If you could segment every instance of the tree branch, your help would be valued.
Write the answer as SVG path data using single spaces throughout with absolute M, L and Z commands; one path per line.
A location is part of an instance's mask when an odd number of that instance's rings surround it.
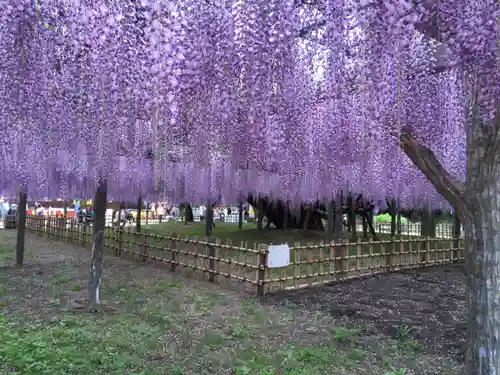
M 403 128 L 399 138 L 401 148 L 419 170 L 423 173 L 436 189 L 451 205 L 458 213 L 466 213 L 466 203 L 464 191 L 464 184 L 460 182 L 454 177 L 444 168 L 430 149 L 422 144 L 413 134 L 410 127 Z
M 316 30 L 326 25 L 327 21 L 325 20 L 321 20 L 316 22 L 315 22 L 306 26 L 299 30 L 298 36 L 301 38 L 305 38 L 306 37 L 311 33 Z

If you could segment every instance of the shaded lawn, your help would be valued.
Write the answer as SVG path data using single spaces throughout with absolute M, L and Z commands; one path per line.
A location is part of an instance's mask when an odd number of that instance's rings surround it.
M 58 252 L 54 251 L 52 262 L 47 261 L 54 246 L 43 238 L 35 237 L 36 241 L 28 241 L 30 250 L 38 264 L 21 269 L 4 268 L 0 274 L 0 373 L 31 375 L 92 375 L 96 374 L 193 375 L 217 374 L 256 375 L 316 375 L 341 373 L 347 375 L 393 375 L 412 374 L 407 369 L 413 369 L 415 374 L 428 373 L 444 375 L 454 374 L 452 363 L 425 353 L 421 345 L 404 335 L 396 339 L 380 336 L 370 340 L 372 333 L 362 331 L 346 321 L 318 311 L 299 310 L 287 305 L 263 305 L 257 300 L 219 285 L 176 277 L 164 270 L 107 256 L 102 287 L 105 309 L 102 315 L 90 315 L 85 312 L 89 252 L 82 248 L 66 245 L 65 260 L 58 260 Z M 14 258 L 14 248 L 10 247 L 10 257 Z M 421 371 L 434 367 L 436 372 Z
M 302 244 L 328 242 L 326 231 L 319 231 L 295 229 L 291 229 L 281 230 L 273 227 L 266 229 L 258 230 L 255 223 L 250 223 L 244 224 L 242 230 L 239 229 L 237 224 L 216 222 L 216 226 L 212 229 L 212 237 L 217 238 L 226 243 L 231 243 L 236 246 L 240 246 L 241 243 L 247 243 L 248 247 L 252 248 L 256 245 L 261 244 L 281 244 L 286 243 L 291 247 L 298 243 Z M 187 224 L 175 222 L 167 222 L 169 223 L 155 224 L 142 227 L 145 232 L 162 236 L 175 236 L 204 238 L 205 229 L 205 225 L 201 223 L 191 223 Z M 379 240 L 386 240 L 390 239 L 390 235 L 386 234 L 378 234 Z M 401 236 L 402 239 L 413 238 L 409 236 Z M 131 227 L 130 232 L 136 228 Z M 349 234 L 345 233 L 346 239 Z M 360 241 L 363 236 L 359 235 Z

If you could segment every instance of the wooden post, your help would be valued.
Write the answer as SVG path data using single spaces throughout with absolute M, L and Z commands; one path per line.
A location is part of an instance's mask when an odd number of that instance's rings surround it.
M 19 193 L 18 215 L 17 232 L 16 255 L 16 264 L 18 267 L 22 267 L 24 262 L 25 238 L 26 228 L 26 216 L 27 194 L 26 190 Z
M 215 270 L 215 260 L 212 258 L 215 257 L 215 248 L 209 244 L 211 239 L 212 232 L 213 216 L 213 208 L 212 203 L 209 199 L 206 204 L 205 225 L 205 240 L 209 245 L 207 245 L 207 255 L 213 259 L 209 259 L 209 270 Z M 214 283 L 215 279 L 215 274 L 211 272 L 209 274 L 209 281 Z
M 144 239 L 143 246 L 143 252 L 142 261 L 145 262 L 147 261 L 148 242 L 148 233 L 144 233 L 143 235 Z
M 205 237 L 205 241 L 208 243 L 207 248 L 207 254 L 210 258 L 209 259 L 209 272 L 209 281 L 214 283 L 215 279 L 215 270 L 216 272 L 215 265 L 215 247 L 211 245 L 212 239 L 209 237 Z
M 396 205 L 396 232 L 398 236 L 401 236 L 402 232 L 401 216 L 400 209 L 401 211 L 400 203 L 399 199 L 395 201 Z
M 64 216 L 60 217 L 62 216 L 57 215 L 56 219 L 55 217 L 55 222 L 56 230 L 55 228 L 56 234 L 56 238 L 59 242 L 61 239 L 61 230 L 62 224 L 61 226 L 61 221 Z
M 75 231 L 74 226 L 75 228 L 75 223 L 73 219 L 70 223 L 70 230 L 69 228 L 70 233 L 69 238 L 70 236 L 70 242 L 73 243 L 78 243 L 75 240 Z
M 461 227 L 461 223 L 459 218 L 457 214 L 455 212 L 454 216 L 453 231 L 453 260 L 456 261 L 460 258 L 460 245 Z
M 89 295 L 89 310 L 92 312 L 97 312 L 101 310 L 100 295 L 100 289 L 103 267 L 103 259 L 105 243 L 105 216 L 107 200 L 107 185 L 105 180 L 101 179 L 98 186 L 95 197 L 94 234 L 93 232 L 92 251 L 92 259 L 90 264 L 88 289 Z
M 268 249 L 260 245 L 259 248 L 259 266 L 257 283 L 257 296 L 264 296 L 265 292 L 265 281 L 268 259 Z
M 347 274 L 348 262 L 345 258 L 349 255 L 348 246 L 348 241 L 346 240 L 342 246 L 335 246 L 336 252 L 336 258 L 335 263 L 336 281 L 342 281 Z
M 176 264 L 177 260 L 176 259 L 176 240 L 177 236 L 175 232 L 172 235 L 173 240 L 170 242 L 172 242 L 171 247 L 171 271 L 174 272 L 175 272 L 176 268 Z
M 87 242 L 87 225 L 84 223 L 81 224 L 82 228 L 81 237 L 82 245 L 84 245 L 85 246 Z M 94 224 L 95 226 L 95 223 Z
M 387 245 L 382 243 L 381 245 L 382 247 L 382 252 L 385 256 L 385 270 L 386 272 L 390 272 L 392 268 L 392 253 L 391 255 L 392 249 L 392 245 L 389 249 Z M 392 237 L 391 240 L 391 246 L 394 240 L 394 237 Z
M 149 222 L 149 202 L 146 201 L 145 204 L 145 210 L 146 218 L 145 222 L 147 226 Z
M 136 232 L 139 233 L 141 232 L 141 215 L 143 200 L 142 202 L 142 198 L 139 194 L 137 205 L 137 209 L 136 224 Z
M 121 257 L 123 249 L 123 232 L 124 232 L 122 227 L 120 226 L 118 230 L 118 256 L 120 256 Z

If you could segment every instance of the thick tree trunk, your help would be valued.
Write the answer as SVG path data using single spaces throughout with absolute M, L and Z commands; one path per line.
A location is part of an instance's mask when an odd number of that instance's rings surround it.
M 500 172 L 495 188 L 485 192 L 480 199 L 479 206 L 470 214 L 470 218 L 464 222 L 468 269 L 468 304 L 469 308 L 468 323 L 468 331 L 467 374 L 480 375 L 491 375 L 500 373 L 500 255 Z
M 305 219 L 303 223 L 303 227 L 302 228 L 304 231 L 308 229 L 313 215 L 313 208 L 311 207 L 307 207 L 306 210 L 306 214 Z
M 348 221 L 349 229 L 351 233 L 351 239 L 352 243 L 357 241 L 356 219 L 356 212 L 354 199 L 350 195 L 348 198 L 348 208 L 347 206 L 348 214 Z
M 364 240 L 368 240 L 369 239 L 368 230 L 368 222 L 365 214 L 363 214 L 362 219 L 362 224 L 363 238 Z
M 212 234 L 213 222 L 213 208 L 212 204 L 210 200 L 208 200 L 206 204 L 205 224 L 205 236 L 209 238 Z
M 421 220 L 421 231 L 420 235 L 423 237 L 427 237 L 431 235 L 431 229 L 430 229 L 432 225 L 431 222 L 432 221 L 431 214 L 429 210 L 424 210 L 422 211 Z
M 457 210 L 464 227 L 466 248 L 468 277 L 467 282 L 469 315 L 468 316 L 468 344 L 466 360 L 466 375 L 500 375 L 500 103 L 497 102 L 497 112 L 494 124 L 485 124 L 479 123 L 469 129 L 467 136 L 467 158 L 466 179 L 464 195 L 467 204 L 466 211 Z
M 105 241 L 105 217 L 107 198 L 107 189 L 105 181 L 100 181 L 95 198 L 95 205 L 94 228 L 92 250 L 92 258 L 90 266 L 88 291 L 89 293 L 89 310 L 92 312 L 99 312 L 101 308 L 100 291 L 103 267 L 103 260 Z
M 341 239 L 342 237 L 343 225 L 343 216 L 344 212 L 343 205 L 343 197 L 341 196 L 337 199 L 335 203 L 334 234 L 334 239 L 337 241 Z
M 19 193 L 19 198 L 17 224 L 17 232 L 16 255 L 16 264 L 18 267 L 22 267 L 24 262 L 25 238 L 26 232 L 26 216 L 27 194 L 24 190 Z
M 143 201 L 141 196 L 138 197 L 137 206 L 136 225 L 136 232 L 139 233 L 141 232 L 141 217 Z
M 288 202 L 284 204 L 283 221 L 283 229 L 286 230 L 288 229 L 289 223 L 290 213 L 289 204 Z M 272 221 L 270 220 L 269 220 L 270 222 Z
M 498 107 L 494 123 L 485 124 L 473 117 L 467 127 L 467 163 L 465 185 L 460 183 L 443 168 L 433 153 L 413 136 L 410 129 L 405 129 L 400 136 L 401 146 L 408 156 L 450 204 L 454 207 L 464 226 L 467 260 L 468 322 L 468 333 L 466 363 L 464 375 L 500 375 L 500 192 L 500 113 Z M 479 95 L 473 92 L 472 97 L 473 116 L 477 117 L 475 103 Z

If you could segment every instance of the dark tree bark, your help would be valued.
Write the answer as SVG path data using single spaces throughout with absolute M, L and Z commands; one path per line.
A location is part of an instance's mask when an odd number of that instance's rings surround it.
M 95 208 L 94 228 L 92 250 L 92 257 L 90 266 L 88 292 L 89 292 L 89 310 L 92 312 L 98 312 L 101 310 L 100 291 L 103 267 L 103 261 L 105 241 L 105 216 L 107 200 L 107 187 L 105 181 L 101 180 L 98 186 L 95 198 Z
M 468 345 L 466 357 L 465 375 L 495 375 L 500 373 L 500 292 L 500 257 L 498 256 L 500 247 L 500 114 L 498 108 L 494 124 L 484 124 L 473 117 L 467 129 L 467 145 L 466 178 L 465 185 L 459 182 L 445 170 L 432 152 L 413 136 L 410 129 L 405 129 L 400 135 L 401 147 L 416 166 L 454 208 L 464 227 L 467 258 L 468 326 Z M 478 96 L 473 92 L 471 96 L 474 103 Z
M 276 201 L 270 201 L 264 197 L 255 198 L 250 195 L 246 201 L 256 209 L 257 217 L 258 218 L 259 205 L 263 204 L 264 216 L 278 229 L 284 229 L 286 224 L 286 229 L 303 229 L 305 220 L 307 215 L 307 205 L 302 205 L 300 209 L 290 210 L 288 202 Z M 319 211 L 327 209 L 318 203 L 312 204 L 313 212 L 307 227 L 308 230 L 324 230 L 322 219 L 323 219 L 323 215 Z
M 461 232 L 461 223 L 459 218 L 457 214 L 454 215 L 453 232 L 453 239 L 454 237 L 453 243 L 453 247 L 455 248 L 459 248 Z
M 351 195 L 349 195 L 347 199 L 347 206 L 348 224 L 349 230 L 351 233 L 351 239 L 352 243 L 357 241 L 356 220 L 356 211 L 355 202 Z
M 334 235 L 334 239 L 337 241 L 341 239 L 342 237 L 343 225 L 344 227 L 343 220 L 343 216 L 344 212 L 343 205 L 343 197 L 341 194 L 337 200 L 336 199 L 335 206 Z
M 366 219 L 371 234 L 374 240 L 378 241 L 378 237 L 376 234 L 376 232 L 373 225 L 373 215 L 374 217 L 373 211 L 373 207 L 369 209 L 371 210 L 364 210 L 364 212 L 363 214 Z
M 26 191 L 22 190 L 19 194 L 18 215 L 17 232 L 16 255 L 16 264 L 18 267 L 22 267 L 24 262 L 25 238 L 26 230 L 26 215 L 27 195 Z
M 313 215 L 313 208 L 311 207 L 307 207 L 306 210 L 306 214 L 302 229 L 305 230 L 306 230 L 310 227 L 310 223 Z
M 396 223 L 397 215 L 397 211 L 395 199 L 390 201 L 387 201 L 388 206 L 390 215 L 391 217 L 391 237 L 395 237 L 397 230 L 397 221 Z
M 141 196 L 138 197 L 137 206 L 136 227 L 136 232 L 139 233 L 141 232 L 141 218 L 143 201 Z
M 238 210 L 239 210 L 238 217 L 238 226 L 240 230 L 243 228 L 243 218 L 244 220 L 243 213 L 243 201 L 241 200 L 239 201 Z
M 362 224 L 363 238 L 364 240 L 368 240 L 369 239 L 368 230 L 368 222 L 366 217 L 363 213 L 362 218 Z
M 426 209 L 422 210 L 421 219 L 421 231 L 420 235 L 423 237 L 427 237 L 431 236 L 431 233 L 432 219 L 430 210 Z
M 283 229 L 285 230 L 289 228 L 289 223 L 290 211 L 289 204 L 287 201 L 284 205 L 283 220 Z
M 257 203 L 257 207 L 255 208 L 257 215 L 257 228 L 258 230 L 262 230 L 263 228 L 263 221 L 265 214 L 265 204 L 263 199 L 262 198 L 258 198 Z
M 208 200 L 206 204 L 205 224 L 205 236 L 209 238 L 212 234 L 213 220 L 213 208 L 212 204 L 210 200 Z
M 327 214 L 327 224 L 328 238 L 330 241 L 333 240 L 334 236 L 335 226 L 335 203 L 333 200 L 328 203 Z

